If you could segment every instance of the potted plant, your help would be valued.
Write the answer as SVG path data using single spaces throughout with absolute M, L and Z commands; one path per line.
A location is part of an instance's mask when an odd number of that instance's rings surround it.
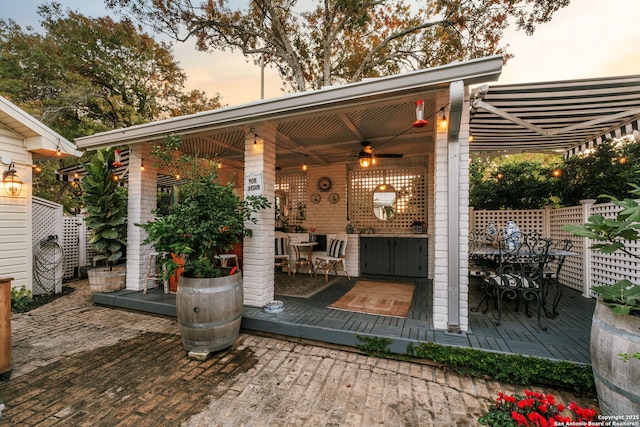
M 623 278 L 611 286 L 596 286 L 591 289 L 600 296 L 594 312 L 590 340 L 592 366 L 601 410 L 604 415 L 627 414 L 640 414 L 640 390 L 636 384 L 640 375 L 640 285 Z M 608 219 L 600 215 L 591 216 L 585 225 L 566 225 L 562 228 L 580 237 L 586 237 L 596 242 L 590 247 L 604 253 L 623 252 L 637 259 L 640 257 L 626 248 L 626 242 L 639 240 L 638 230 L 640 226 L 640 206 L 635 200 L 629 199 L 620 200 L 612 196 L 602 195 L 621 208 L 615 219 Z M 640 197 L 640 187 L 634 184 L 630 184 L 633 188 L 629 193 Z
M 92 292 L 109 292 L 125 288 L 126 271 L 124 266 L 115 267 L 124 255 L 126 246 L 127 224 L 127 194 L 126 189 L 118 185 L 117 178 L 113 171 L 113 166 L 115 154 L 112 148 L 98 150 L 92 161 L 83 164 L 86 174 L 82 180 L 83 200 L 87 214 L 85 220 L 90 233 L 89 242 L 98 254 L 93 259 L 95 265 L 104 261 L 105 267 L 92 269 L 87 272 Z
M 418 219 L 414 219 L 414 220 L 412 223 L 414 234 L 421 234 L 424 232 L 424 228 L 425 224 L 424 222 Z
M 252 235 L 252 230 L 245 226 L 247 221 L 256 223 L 251 214 L 269 206 L 267 199 L 261 196 L 252 196 L 242 200 L 235 195 L 233 185 L 220 183 L 217 174 L 218 164 L 214 161 L 201 158 L 197 155 L 183 155 L 175 159 L 172 153 L 180 150 L 181 142 L 179 136 L 167 136 L 165 145 L 154 146 L 153 156 L 175 173 L 181 175 L 183 184 L 179 186 L 179 202 L 170 208 L 168 213 L 144 224 L 137 224 L 146 231 L 147 237 L 143 243 L 153 245 L 157 252 L 171 253 L 184 260 L 176 300 L 177 315 L 184 346 L 193 358 L 206 358 L 209 353 L 231 346 L 239 334 L 243 302 L 242 278 L 240 273 L 230 274 L 233 270 L 221 268 L 217 256 L 229 250 L 244 237 Z M 166 278 L 174 273 L 178 265 L 173 257 L 164 257 L 162 261 Z

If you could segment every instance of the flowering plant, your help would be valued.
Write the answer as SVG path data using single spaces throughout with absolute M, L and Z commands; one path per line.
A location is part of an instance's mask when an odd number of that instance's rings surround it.
M 310 233 L 315 233 L 316 229 L 315 227 L 309 227 L 308 229 Z
M 413 226 L 424 226 L 425 224 L 424 222 L 418 219 L 414 219 L 412 225 Z
M 566 425 L 570 422 L 585 422 L 592 421 L 596 414 L 595 410 L 581 407 L 572 401 L 566 408 L 563 404 L 556 403 L 554 396 L 533 391 L 524 390 L 525 396 L 514 395 L 512 396 L 499 392 L 495 405 L 478 419 L 479 424 L 497 427 L 538 426 L 545 427 Z M 570 416 L 561 415 L 566 410 L 570 411 Z

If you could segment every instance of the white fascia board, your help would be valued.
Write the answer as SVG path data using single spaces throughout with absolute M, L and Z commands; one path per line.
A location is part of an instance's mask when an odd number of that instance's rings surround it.
M 188 133 L 208 129 L 212 130 L 251 124 L 260 121 L 280 119 L 315 110 L 321 110 L 369 98 L 378 98 L 382 99 L 427 89 L 432 86 L 447 85 L 452 81 L 462 80 L 467 85 L 477 84 L 497 80 L 502 70 L 503 58 L 501 54 L 474 60 L 454 63 L 438 67 L 374 79 L 313 91 L 290 94 L 282 97 L 192 114 L 92 135 L 74 139 L 80 148 L 97 148 L 152 140 L 171 133 Z
M 75 144 L 60 135 L 26 112 L 5 98 L 0 95 L 0 107 L 3 112 L 38 135 L 38 137 L 31 137 L 25 138 L 26 149 L 29 151 L 42 150 L 40 149 L 49 150 L 55 153 L 58 148 L 65 153 L 80 157 L 83 153 L 78 151 Z

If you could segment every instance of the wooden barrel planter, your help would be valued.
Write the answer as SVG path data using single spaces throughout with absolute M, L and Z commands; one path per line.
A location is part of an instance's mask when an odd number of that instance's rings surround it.
M 102 292 L 114 292 L 125 288 L 126 284 L 126 267 L 114 267 L 113 269 L 105 268 L 94 268 L 87 271 L 88 278 L 91 291 L 95 293 Z
M 191 357 L 204 358 L 210 353 L 229 347 L 235 342 L 239 334 L 243 307 L 243 285 L 241 273 L 237 273 L 232 275 L 215 278 L 198 279 L 181 276 L 176 298 L 176 312 L 183 345 Z
M 590 346 L 592 367 L 598 396 L 600 411 L 605 415 L 627 415 L 640 414 L 640 388 L 637 383 L 640 376 L 640 360 L 632 359 L 625 363 L 619 355 L 621 353 L 632 355 L 640 351 L 640 317 L 629 315 L 616 315 L 605 305 L 598 303 L 594 312 L 590 338 Z

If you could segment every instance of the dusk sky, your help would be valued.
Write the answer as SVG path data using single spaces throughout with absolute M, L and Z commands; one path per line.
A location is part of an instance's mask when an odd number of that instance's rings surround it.
M 508 30 L 502 44 L 509 44 L 509 52 L 515 55 L 504 68 L 500 80 L 496 84 L 538 82 L 586 78 L 640 74 L 640 53 L 637 46 L 640 39 L 640 0 L 572 0 L 571 5 L 557 12 L 550 23 L 539 25 L 533 37 L 526 36 L 522 31 Z M 188 76 L 187 89 L 200 89 L 211 95 L 217 92 L 221 94 L 223 103 L 230 105 L 247 103 L 260 98 L 260 69 L 238 53 L 202 53 L 196 51 L 192 42 L 174 44 L 174 55 Z M 45 0 L 0 0 L 0 19 L 13 18 L 20 26 L 37 25 L 38 19 L 35 8 Z M 89 16 L 96 17 L 106 14 L 103 0 L 62 0 L 65 6 Z M 275 70 L 267 69 L 265 73 L 265 99 L 282 96 L 280 80 Z

